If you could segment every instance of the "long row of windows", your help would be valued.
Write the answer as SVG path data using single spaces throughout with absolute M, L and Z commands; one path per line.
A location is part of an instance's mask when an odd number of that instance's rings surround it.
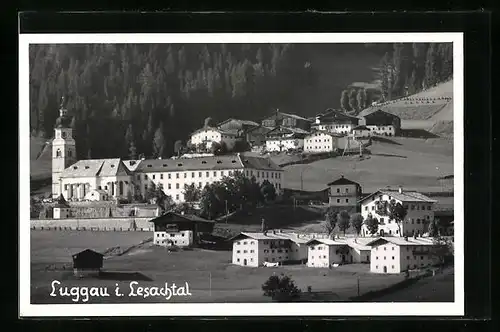
M 432 210 L 432 206 L 431 205 L 423 206 L 419 205 L 415 205 L 411 204 L 412 205 L 404 205 L 402 206 L 406 209 L 413 210 L 423 210 L 421 211 L 428 210 L 428 211 Z M 369 210 L 369 206 L 365 206 L 363 210 L 367 211 Z M 371 208 L 372 211 L 376 210 L 375 209 L 375 205 L 372 205 Z
M 213 177 L 222 176 L 220 177 L 228 176 L 232 176 L 237 171 L 206 171 L 190 172 L 190 178 L 196 178 L 196 176 L 201 179 L 204 175 L 208 178 L 212 175 Z M 256 176 L 256 178 L 272 178 L 281 179 L 281 172 L 261 171 L 245 170 L 244 173 L 248 176 Z M 157 175 L 159 175 L 159 179 L 164 179 L 164 173 L 158 174 L 150 174 L 152 175 L 144 174 L 143 177 L 144 180 L 148 180 L 150 175 L 152 180 L 155 180 Z M 189 176 L 189 172 L 183 172 L 182 178 L 187 179 Z M 180 179 L 182 174 L 178 172 L 179 173 L 175 173 L 175 178 Z M 167 173 L 167 178 L 172 180 L 172 173 Z M 137 176 L 137 180 L 141 180 L 141 176 L 139 173 Z

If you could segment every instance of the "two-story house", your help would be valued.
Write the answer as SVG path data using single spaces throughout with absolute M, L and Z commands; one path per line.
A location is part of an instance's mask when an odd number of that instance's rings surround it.
M 352 129 L 359 125 L 359 118 L 346 114 L 338 110 L 329 109 L 324 113 L 317 116 L 315 121 L 314 126 L 317 130 L 325 131 L 333 133 L 346 135 L 351 133 Z
M 266 144 L 265 149 L 270 152 L 276 151 L 277 152 L 299 149 L 304 147 L 304 139 L 308 134 L 308 132 L 299 128 L 284 127 L 280 126 L 270 131 L 266 134 Z
M 393 114 L 380 110 L 376 110 L 362 116 L 361 124 L 365 126 L 370 129 L 371 135 L 390 136 L 395 136 L 399 135 L 401 127 L 401 119 L 397 116 Z
M 415 191 L 407 191 L 400 187 L 398 190 L 384 189 L 379 190 L 371 194 L 360 200 L 361 208 L 361 213 L 365 221 L 370 216 L 378 219 L 379 225 L 377 234 L 381 236 L 387 235 L 398 236 L 412 236 L 415 234 L 424 234 L 427 230 L 428 223 L 434 220 L 434 208 L 437 201 Z M 388 204 L 392 200 L 401 204 L 406 210 L 406 215 L 400 226 L 393 220 L 389 220 L 388 215 L 379 215 L 377 207 L 380 204 Z M 371 235 L 365 224 L 363 224 L 361 232 L 362 236 L 369 236 Z
M 291 128 L 297 128 L 301 129 L 305 131 L 309 131 L 311 126 L 311 120 L 294 114 L 286 113 L 282 112 L 278 110 L 271 115 L 265 118 L 261 121 L 261 125 L 264 127 L 274 128 L 279 126 Z
M 346 178 L 342 175 L 340 178 L 332 182 L 328 183 L 329 189 L 329 205 L 341 208 L 345 207 L 350 210 L 357 208 L 358 202 L 361 197 L 362 191 L 361 185 L 358 183 L 350 180 Z

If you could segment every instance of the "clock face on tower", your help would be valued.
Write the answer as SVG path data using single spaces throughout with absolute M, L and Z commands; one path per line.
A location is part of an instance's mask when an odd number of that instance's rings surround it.
M 62 138 L 66 138 L 66 132 L 63 131 L 62 134 Z

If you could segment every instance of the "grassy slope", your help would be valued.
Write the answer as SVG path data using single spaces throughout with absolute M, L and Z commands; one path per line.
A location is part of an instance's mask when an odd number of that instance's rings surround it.
M 30 137 L 30 174 L 32 177 L 32 179 L 39 179 L 50 178 L 51 174 L 51 144 L 45 144 L 48 140 L 43 138 L 35 137 Z
M 441 191 L 441 186 L 436 178 L 453 173 L 453 146 L 451 142 L 441 139 L 427 140 L 404 138 L 395 138 L 392 140 L 400 145 L 376 142 L 370 147 L 372 154 L 369 158 L 359 161 L 355 156 L 332 158 L 315 162 L 307 165 L 294 165 L 286 167 L 284 177 L 284 188 L 300 188 L 300 178 L 302 172 L 304 189 L 313 191 L 324 188 L 327 183 L 339 177 L 342 173 L 348 178 L 361 184 L 364 192 L 371 192 L 388 185 L 395 187 L 399 185 L 409 188 L 424 191 Z

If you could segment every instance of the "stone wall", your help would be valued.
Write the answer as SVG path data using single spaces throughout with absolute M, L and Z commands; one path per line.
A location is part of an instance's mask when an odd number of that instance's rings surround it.
M 152 231 L 154 228 L 153 223 L 149 222 L 152 218 L 146 217 L 148 218 L 90 218 L 74 219 L 76 218 L 68 219 L 46 219 L 42 220 L 36 219 L 30 219 L 30 225 L 31 229 L 42 230 L 56 229 L 79 230 L 119 231 L 127 231 L 131 230 L 142 231 Z

